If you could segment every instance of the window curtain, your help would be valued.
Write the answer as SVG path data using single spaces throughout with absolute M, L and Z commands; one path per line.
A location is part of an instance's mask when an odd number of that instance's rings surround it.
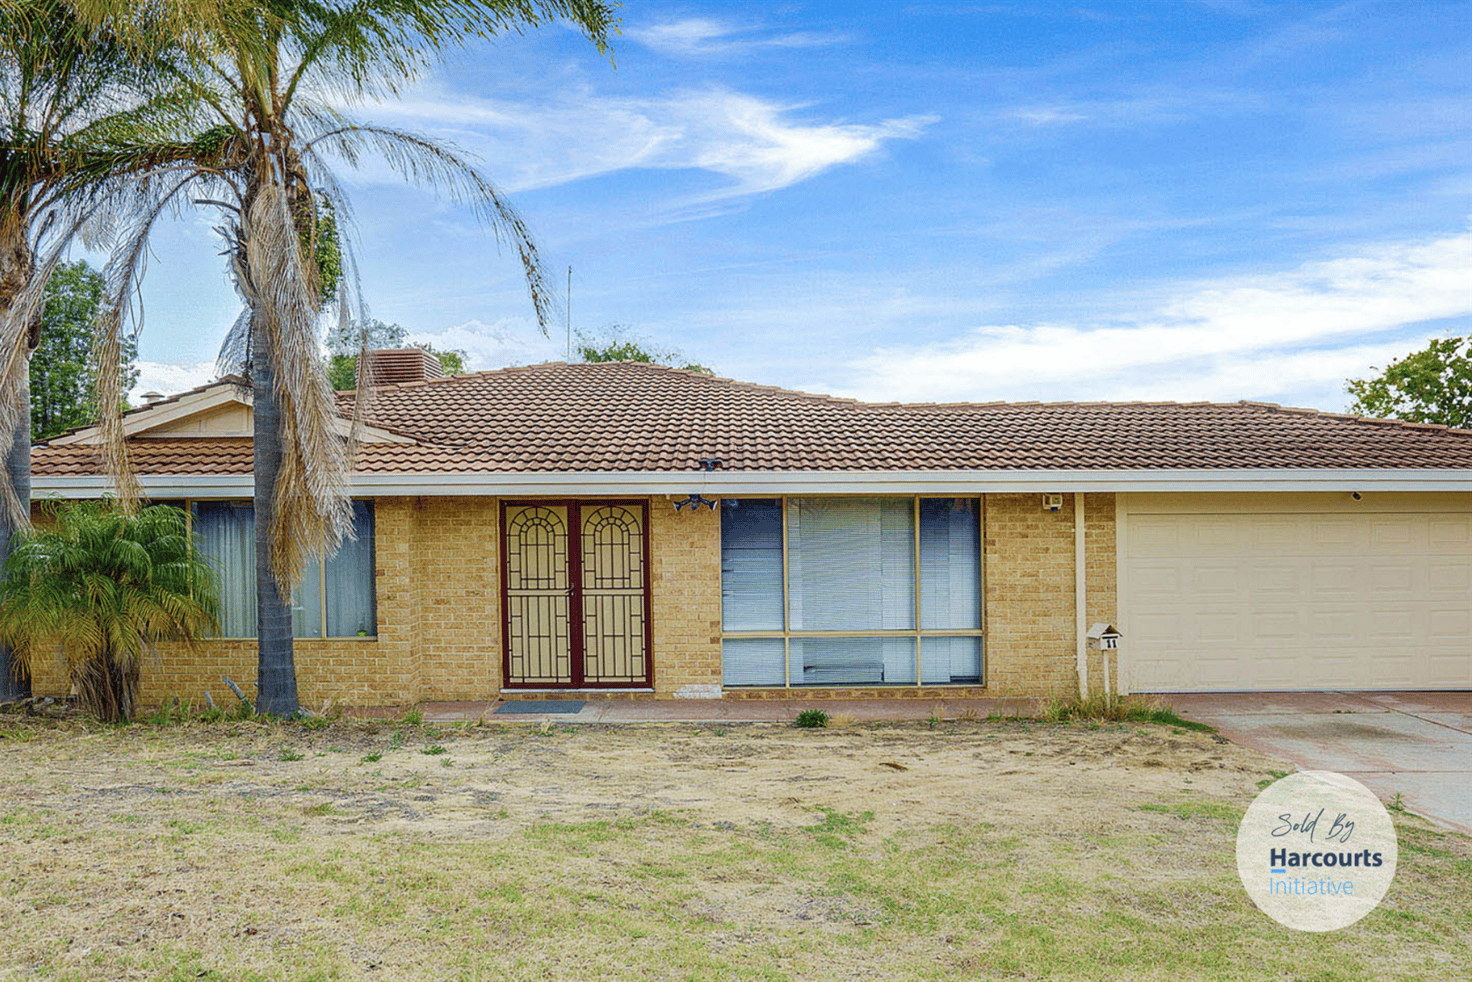
M 762 499 L 727 499 L 722 502 L 722 524 L 721 541 L 723 629 L 727 631 L 780 630 L 784 627 L 783 617 L 781 508 L 779 501 Z
M 193 506 L 193 531 L 198 552 L 211 563 L 217 573 L 220 598 L 220 636 L 230 638 L 251 638 L 257 635 L 257 613 L 255 583 L 255 553 L 253 507 L 250 503 L 228 502 L 195 502 Z
M 323 636 L 322 602 L 322 572 L 320 563 L 314 561 L 303 571 L 302 579 L 293 594 L 292 608 L 293 626 L 293 636 L 299 638 L 319 638 Z
M 376 636 L 376 614 L 374 542 L 374 519 L 371 501 L 353 501 L 353 538 L 344 540 L 337 552 L 325 561 L 325 583 L 327 616 L 326 635 L 330 637 Z
M 793 630 L 908 630 L 914 628 L 914 507 L 912 498 L 813 498 L 788 500 L 789 604 Z
M 347 540 L 324 564 L 320 563 L 309 564 L 292 599 L 293 635 L 300 638 L 376 636 L 376 603 L 374 577 L 374 527 L 372 502 L 353 502 L 355 539 Z M 257 634 L 257 621 L 253 505 L 245 502 L 197 502 L 193 505 L 195 549 L 215 567 L 219 578 L 221 609 L 221 637 L 254 638 Z M 324 590 L 326 603 L 326 622 L 324 631 L 323 612 Z

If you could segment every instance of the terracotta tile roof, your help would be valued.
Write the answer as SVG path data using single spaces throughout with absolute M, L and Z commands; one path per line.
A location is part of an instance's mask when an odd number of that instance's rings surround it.
M 1342 468 L 1472 467 L 1472 431 L 1299 410 L 1258 403 L 1000 403 L 929 405 L 871 404 L 774 388 L 639 363 L 571 364 L 555 363 L 376 388 L 368 419 L 458 451 L 457 463 L 445 469 L 483 471 L 634 470 L 692 470 L 705 458 L 720 458 L 723 470 Z M 363 470 L 421 470 L 414 453 L 378 454 L 375 450 Z M 344 411 L 351 412 L 353 393 L 339 394 Z
M 129 441 L 130 459 L 137 473 L 144 475 L 185 474 L 251 474 L 253 467 L 253 440 L 238 438 L 133 439 Z M 85 444 L 33 447 L 31 460 L 33 476 L 80 476 L 103 473 L 104 466 L 97 446 Z
M 722 470 L 1195 469 L 1254 468 L 1472 468 L 1472 431 L 1285 408 L 1264 403 L 994 403 L 937 405 L 873 404 L 791 391 L 639 363 L 569 364 L 556 363 L 378 387 L 369 406 L 368 422 L 416 438 L 420 443 L 361 445 L 355 469 L 368 473 L 696 470 L 704 458 L 720 458 Z M 250 473 L 249 439 L 138 439 L 132 441 L 134 461 L 142 474 L 209 474 Z M 32 472 L 39 475 L 99 473 L 93 447 L 36 447 Z M 339 405 L 345 416 L 352 412 L 354 393 L 340 393 Z

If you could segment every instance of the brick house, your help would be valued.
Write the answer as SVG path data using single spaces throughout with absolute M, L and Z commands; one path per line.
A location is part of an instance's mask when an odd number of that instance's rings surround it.
M 376 388 L 353 473 L 357 538 L 310 572 L 295 598 L 296 658 L 303 702 L 364 705 L 570 692 L 664 698 L 902 695 L 1055 695 L 1109 684 L 1125 691 L 1472 687 L 1472 432 L 1248 403 L 863 404 L 640 364 L 550 364 L 438 379 L 420 354 L 381 354 L 398 381 Z M 225 635 L 188 650 L 171 644 L 145 672 L 143 699 L 197 698 L 224 676 L 255 678 L 250 387 L 228 378 L 126 414 L 132 456 L 148 496 L 188 507 L 198 545 L 221 569 Z M 92 429 L 77 430 L 33 449 L 34 495 L 91 498 L 106 492 Z M 1124 638 L 1116 653 L 1092 650 L 1084 638 L 1094 623 L 1116 624 Z M 55 691 L 61 680 L 42 674 L 36 691 Z M 354 395 L 340 395 L 346 434 Z

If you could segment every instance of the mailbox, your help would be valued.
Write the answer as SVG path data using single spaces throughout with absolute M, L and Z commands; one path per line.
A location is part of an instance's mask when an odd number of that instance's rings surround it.
M 1090 648 L 1097 650 L 1117 650 L 1119 646 L 1119 640 L 1122 636 L 1118 629 L 1107 623 L 1099 622 L 1092 625 L 1086 636 Z

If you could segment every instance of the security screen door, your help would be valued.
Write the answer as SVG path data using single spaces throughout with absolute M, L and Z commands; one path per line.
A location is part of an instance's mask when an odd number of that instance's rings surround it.
M 506 688 L 609 688 L 646 687 L 652 684 L 648 582 L 647 502 L 637 501 L 568 501 L 564 502 L 507 502 L 503 506 L 502 612 L 505 643 L 504 676 Z

